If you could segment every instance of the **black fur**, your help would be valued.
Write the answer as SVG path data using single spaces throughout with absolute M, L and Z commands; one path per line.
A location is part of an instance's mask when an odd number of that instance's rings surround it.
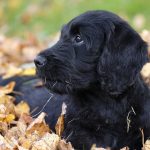
M 65 116 L 66 125 L 63 137 L 71 141 L 74 147 L 78 149 L 89 149 L 94 142 L 97 146 L 106 147 L 110 147 L 113 149 L 118 149 L 128 145 L 132 149 L 136 149 L 140 150 L 142 145 L 141 133 L 140 128 L 144 130 L 145 140 L 150 136 L 150 93 L 148 88 L 140 77 L 140 71 L 145 63 L 148 61 L 148 56 L 147 45 L 135 31 L 123 20 L 116 15 L 105 11 L 89 11 L 77 17 L 72 20 L 62 28 L 60 39 L 54 46 L 45 50 L 38 55 L 44 59 L 44 63 L 41 62 L 41 58 L 35 60 L 38 76 L 45 81 L 46 87 L 55 93 L 66 94 L 68 95 L 67 102 L 67 112 Z M 128 121 L 129 118 L 130 124 Z
M 56 101 L 50 101 L 46 110 L 50 116 L 53 123 L 49 123 L 53 128 L 56 121 L 56 117 L 60 115 L 61 107 L 63 100 L 67 106 L 67 111 L 65 117 L 65 130 L 63 134 L 64 138 L 71 142 L 76 149 L 85 150 L 89 150 L 93 143 L 100 147 L 110 147 L 114 150 L 118 150 L 125 146 L 129 146 L 131 150 L 136 149 L 141 150 L 142 144 L 141 128 L 144 132 L 145 140 L 150 136 L 150 92 L 147 86 L 142 79 L 140 75 L 140 71 L 143 66 L 148 60 L 148 56 L 147 45 L 135 31 L 123 20 L 114 14 L 104 11 L 89 11 L 77 17 L 72 20 L 62 28 L 60 39 L 54 46 L 45 50 L 39 54 L 35 61 L 38 76 L 42 78 L 47 88 L 53 92 L 53 98 Z

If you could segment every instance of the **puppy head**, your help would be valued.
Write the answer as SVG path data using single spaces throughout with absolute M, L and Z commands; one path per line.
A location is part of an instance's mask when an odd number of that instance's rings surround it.
M 72 20 L 62 28 L 61 35 L 59 41 L 52 47 L 45 50 L 39 54 L 35 60 L 37 71 L 38 76 L 42 78 L 44 82 L 48 89 L 55 92 L 63 93 L 89 89 L 90 87 L 97 86 L 103 89 L 112 94 L 116 93 L 120 93 L 134 82 L 135 79 L 138 75 L 142 67 L 147 61 L 147 47 L 146 45 L 135 31 L 125 22 L 117 16 L 111 13 L 104 11 L 91 11 L 83 14 L 77 17 Z

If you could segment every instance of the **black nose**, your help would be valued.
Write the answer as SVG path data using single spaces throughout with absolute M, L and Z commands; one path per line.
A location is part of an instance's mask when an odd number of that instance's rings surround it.
M 41 56 L 37 56 L 34 60 L 34 62 L 37 68 L 38 67 L 40 68 L 46 65 L 47 61 L 45 57 Z

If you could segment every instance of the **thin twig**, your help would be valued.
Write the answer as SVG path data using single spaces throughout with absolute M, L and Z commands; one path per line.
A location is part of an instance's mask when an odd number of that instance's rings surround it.
M 67 142 L 68 140 L 73 133 L 73 131 L 71 131 L 71 132 L 65 139 Z
M 39 107 L 38 106 L 34 108 L 30 113 L 31 114 L 33 114 Z

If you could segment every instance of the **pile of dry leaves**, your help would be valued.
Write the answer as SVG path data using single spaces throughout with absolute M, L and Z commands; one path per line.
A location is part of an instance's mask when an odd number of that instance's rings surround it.
M 13 89 L 15 85 L 15 82 L 10 83 L 4 87 L 0 87 L 0 150 L 13 150 L 11 149 L 20 150 L 29 150 L 27 149 L 36 150 L 73 150 L 73 149 L 70 143 L 66 143 L 65 140 L 61 140 L 61 135 L 64 127 L 64 113 L 61 114 L 56 125 L 56 134 L 52 132 L 48 125 L 45 122 L 44 118 L 46 114 L 44 112 L 40 114 L 37 118 L 32 118 L 31 114 L 30 113 L 30 108 L 27 103 L 23 101 L 16 105 L 14 103 L 14 97 L 8 95 L 9 93 L 13 93 Z
M 66 143 L 66 140 L 61 139 L 61 135 L 64 129 L 64 123 L 65 105 L 62 106 L 62 113 L 58 119 L 56 126 L 56 133 L 52 132 L 50 128 L 45 122 L 44 118 L 46 114 L 43 112 L 36 118 L 32 118 L 32 113 L 30 113 L 30 108 L 26 102 L 21 102 L 15 106 L 15 98 L 8 94 L 15 92 L 13 90 L 16 82 L 12 82 L 5 86 L 0 86 L 0 150 L 29 150 L 27 149 L 36 150 L 74 150 L 70 143 Z M 31 34 L 26 40 L 22 40 L 17 38 L 7 38 L 3 36 L 0 36 L 0 74 L 5 78 L 11 77 L 15 75 L 31 75 L 35 74 L 35 69 L 31 62 L 32 62 L 37 53 L 41 51 L 45 47 Z M 150 62 L 143 67 L 141 73 L 146 82 L 150 85 Z M 150 32 L 145 30 L 141 34 L 144 40 L 150 43 Z M 147 141 L 145 144 L 143 143 L 144 150 L 150 150 L 150 141 Z M 92 150 L 105 150 L 101 148 L 96 148 L 93 144 Z M 125 150 L 128 148 L 124 148 L 121 150 Z M 149 56 L 150 54 L 150 48 L 149 50 Z

